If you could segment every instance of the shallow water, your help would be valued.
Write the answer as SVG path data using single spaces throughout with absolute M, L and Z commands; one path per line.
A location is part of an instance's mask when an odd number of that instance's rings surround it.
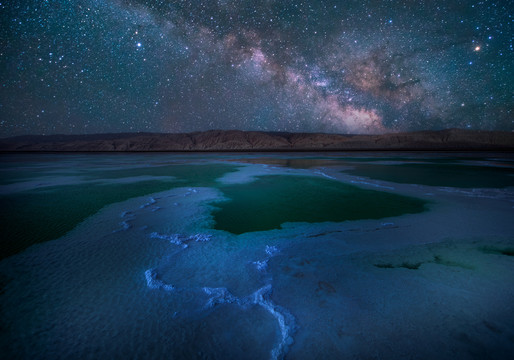
M 4 237 L 0 258 L 6 257 L 21 251 L 35 243 L 51 240 L 64 235 L 82 221 L 107 205 L 140 196 L 178 187 L 189 186 L 212 186 L 217 178 L 230 171 L 235 171 L 236 167 L 224 164 L 207 164 L 189 165 L 174 161 L 171 165 L 164 160 L 156 164 L 146 163 L 151 157 L 137 157 L 130 159 L 108 156 L 103 159 L 96 155 L 86 158 L 82 155 L 72 155 L 52 161 L 45 167 L 49 157 L 54 160 L 56 155 L 39 155 L 36 161 L 22 163 L 21 177 L 17 177 L 18 169 L 11 164 L 2 167 L 2 173 L 9 182 L 0 187 L 0 226 L 3 230 Z
M 387 165 L 377 164 L 360 164 L 351 170 L 346 170 L 347 173 L 358 176 L 362 176 L 392 182 L 410 184 L 418 184 L 432 186 L 441 186 L 465 188 L 501 188 L 514 186 L 514 167 L 510 166 L 494 167 L 492 166 L 452 164 L 403 163 L 401 164 Z
M 14 254 L 0 261 L 2 332 L 0 350 L 4 357 L 28 359 L 89 358 L 265 359 L 360 358 L 509 359 L 514 349 L 514 256 L 514 223 L 514 188 L 510 186 L 512 157 L 507 154 L 463 154 L 435 155 L 415 153 L 381 154 L 188 154 L 2 155 L 0 196 L 2 212 L 3 248 Z M 452 181 L 427 185 L 423 178 L 413 178 L 397 168 L 414 163 L 416 173 L 437 174 L 436 165 L 457 164 L 452 175 L 438 177 Z M 374 169 L 373 173 L 351 173 L 360 169 Z M 492 181 L 468 182 L 469 176 Z
M 224 186 L 221 189 L 227 200 L 216 204 L 219 210 L 214 212 L 215 228 L 237 234 L 254 231 L 261 231 L 281 228 L 281 224 L 288 222 L 302 222 L 317 223 L 330 221 L 335 222 L 363 219 L 377 219 L 405 214 L 423 212 L 426 202 L 415 198 L 397 195 L 380 191 L 362 189 L 356 186 L 341 183 L 331 179 L 302 176 L 281 175 L 283 176 L 262 176 L 249 183 Z

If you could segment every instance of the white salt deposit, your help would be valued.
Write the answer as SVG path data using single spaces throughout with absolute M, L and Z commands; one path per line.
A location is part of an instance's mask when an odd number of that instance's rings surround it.
M 7 330 L 0 339 L 0 350 L 5 358 L 196 358 L 200 357 L 298 359 L 327 358 L 406 358 L 469 359 L 484 358 L 509 359 L 514 351 L 514 308 L 513 267 L 514 231 L 513 214 L 514 188 L 496 189 L 463 189 L 396 184 L 340 174 L 331 169 L 296 170 L 245 164 L 239 171 L 222 177 L 225 184 L 251 181 L 263 174 L 296 174 L 331 177 L 369 189 L 379 189 L 430 200 L 427 212 L 383 219 L 314 224 L 290 223 L 281 229 L 236 235 L 212 229 L 212 205 L 223 198 L 222 189 L 183 187 L 107 206 L 62 238 L 33 246 L 21 253 L 0 262 L 2 288 L 0 314 Z

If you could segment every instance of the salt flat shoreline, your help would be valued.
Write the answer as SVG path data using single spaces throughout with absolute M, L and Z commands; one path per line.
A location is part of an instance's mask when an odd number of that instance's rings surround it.
M 248 163 L 236 156 L 237 171 L 227 171 L 213 181 L 227 186 L 240 184 L 257 185 L 260 176 L 297 176 L 327 179 L 364 188 L 420 198 L 430 202 L 426 212 L 381 218 L 330 222 L 284 222 L 280 229 L 233 234 L 213 227 L 213 209 L 226 199 L 222 187 L 193 185 L 192 179 L 173 189 L 158 191 L 107 205 L 59 238 L 35 245 L 0 262 L 0 275 L 8 281 L 2 294 L 0 312 L 9 330 L 0 340 L 0 348 L 6 356 L 21 358 L 95 357 L 198 358 L 198 354 L 231 358 L 280 359 L 342 358 L 347 359 L 380 357 L 386 359 L 409 358 L 471 359 L 486 358 L 509 359 L 512 352 L 514 290 L 510 285 L 513 273 L 511 250 L 514 246 L 511 216 L 514 202 L 514 188 L 466 188 L 390 182 L 356 176 L 342 170 L 353 163 L 330 167 L 297 168 Z M 72 157 L 11 155 L 14 159 L 27 157 L 29 162 L 53 159 L 27 169 L 38 169 L 37 176 L 45 178 L 40 166 L 55 166 L 71 171 L 67 176 L 97 172 L 106 181 L 122 184 L 139 179 L 129 172 L 112 179 L 105 168 L 119 165 L 119 156 L 112 153 L 101 163 L 98 156 L 82 156 Z M 180 163 L 185 159 L 197 164 L 210 162 L 225 163 L 230 156 L 183 157 L 164 154 L 160 160 L 151 156 L 119 154 L 128 158 L 118 170 L 131 170 Z M 490 166 L 512 165 L 492 157 L 487 160 Z M 46 174 L 55 174 L 57 169 L 50 167 Z M 398 158 L 395 163 L 404 163 L 406 158 Z M 392 159 L 382 159 L 391 166 Z

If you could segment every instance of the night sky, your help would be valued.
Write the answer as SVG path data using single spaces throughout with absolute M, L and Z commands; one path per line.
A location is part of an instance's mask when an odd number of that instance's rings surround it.
M 464 0 L 432 1 L 396 0 L 392 1 L 354 0 L 335 1 L 247 0 L 189 1 L 169 0 L 60 0 L 0 1 L 1 36 L 0 57 L 0 137 L 27 134 L 70 134 L 116 132 L 186 132 L 215 129 L 357 133 L 377 133 L 426 129 L 462 128 L 514 131 L 514 22 L 512 1 L 482 1 Z

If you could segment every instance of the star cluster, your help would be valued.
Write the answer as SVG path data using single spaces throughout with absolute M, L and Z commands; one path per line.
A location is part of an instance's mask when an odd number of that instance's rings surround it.
M 508 1 L 450 0 L 446 1 L 380 0 L 216 0 L 34 0 L 0 1 L 1 36 L 0 59 L 0 136 L 31 134 L 119 132 L 145 131 L 156 132 L 184 132 L 218 129 L 376 133 L 457 127 L 475 129 L 514 130 L 514 64 L 512 3 Z

